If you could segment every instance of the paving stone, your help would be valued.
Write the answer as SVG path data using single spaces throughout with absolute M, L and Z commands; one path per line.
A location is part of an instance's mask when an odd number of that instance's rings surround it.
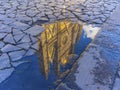
M 0 70 L 0 83 L 1 83 L 5 80 L 11 75 L 14 70 L 14 68 L 10 68 L 8 69 Z
M 0 42 L 0 48 L 2 48 L 5 44 L 1 41 Z
M 21 30 L 25 30 L 30 27 L 30 26 L 24 23 L 19 22 L 15 22 L 11 24 L 10 25 L 10 26 Z
M 57 18 L 59 19 L 63 19 L 66 18 L 62 15 L 61 15 Z
M 53 15 L 52 15 L 47 16 L 51 19 L 49 20 L 53 19 L 56 20 L 56 17 Z
M 11 14 L 16 14 L 18 12 L 16 11 L 17 7 L 15 6 L 11 7 L 10 9 L 4 10 L 6 11 L 6 15 Z
M 93 13 L 94 15 L 98 15 L 102 13 L 99 11 L 94 11 Z
M 84 21 L 88 21 L 89 20 L 89 16 L 87 15 L 80 15 L 80 17 L 79 18 Z
M 0 9 L 0 14 L 5 14 L 5 10 L 4 9 Z
M 10 3 L 4 3 L 3 7 L 6 9 L 10 9 L 11 7 Z
M 18 14 L 16 17 L 16 20 L 23 22 L 26 21 L 32 21 L 32 18 L 29 17 L 25 15 Z
M 105 6 L 107 10 L 111 10 L 110 11 L 116 8 L 115 7 L 114 5 L 107 4 L 103 5 Z M 110 8 L 108 8 L 106 7 L 108 7 Z
M 62 14 L 59 12 L 58 13 L 54 13 L 55 16 L 57 17 Z
M 99 19 L 90 20 L 95 23 L 101 24 L 104 23 L 100 20 L 102 19 L 97 18 Z
M 33 48 L 36 50 L 38 50 L 38 43 L 36 43 L 32 45 L 32 49 Z
M 27 9 L 27 5 L 26 4 L 22 4 L 17 7 L 22 10 L 23 10 Z
M 28 50 L 31 45 L 30 43 L 24 43 L 17 45 L 18 47 Z
M 26 16 L 25 12 L 26 14 L 26 9 L 24 10 L 17 10 L 16 17 L 17 18 L 14 18 L 19 20 L 20 17 L 22 17 Z
M 5 67 L 10 67 L 11 65 L 10 66 L 10 61 L 8 55 L 6 54 L 2 54 L 0 57 L 0 69 L 7 68 Z
M 0 20 L 3 20 L 7 18 L 5 15 L 0 14 Z
M 29 42 L 30 42 L 30 38 L 29 35 L 23 35 L 25 36 L 21 39 L 20 43 Z
M 7 25 L 1 25 L 0 32 L 1 33 L 10 33 L 11 32 L 11 28 Z
M 0 33 L 0 39 L 6 36 L 8 34 L 6 33 Z
M 31 21 L 35 22 L 39 19 L 36 17 L 31 18 L 34 19 Z
M 16 61 L 20 59 L 24 56 L 25 52 L 24 50 L 22 50 L 18 51 L 10 52 L 9 55 L 12 61 Z
M 17 29 L 13 29 L 13 35 L 23 34 L 23 32 L 21 30 Z
M 41 26 L 37 25 L 34 26 L 25 31 L 27 33 L 34 36 L 38 35 L 45 29 Z
M 13 19 L 14 18 L 16 17 L 16 13 L 10 13 L 5 15 L 8 15 L 6 16 Z M 15 20 L 16 19 L 14 19 L 14 20 Z
M 23 38 L 24 34 L 16 34 L 18 35 L 14 35 L 14 38 L 16 42 L 17 42 Z
M 11 44 L 15 44 L 14 38 L 13 38 L 12 34 L 8 34 L 4 39 L 4 42 L 11 43 Z
M 38 41 L 38 39 L 36 37 L 30 36 L 32 43 L 32 44 Z
M 6 52 L 19 50 L 22 49 L 18 47 L 10 44 L 8 44 L 4 46 L 1 50 L 2 52 Z
M 16 21 L 17 20 L 15 20 L 12 18 L 4 18 L 6 19 L 2 22 L 5 24 L 10 24 Z
M 36 8 L 32 8 L 28 10 L 27 9 L 26 15 L 30 16 L 31 17 L 32 17 L 38 14 L 39 12 Z
M 29 56 L 33 55 L 36 51 L 32 49 L 30 49 L 26 52 L 25 56 Z
M 52 15 L 53 13 L 50 9 L 48 12 L 44 12 L 49 15 L 49 14 Z

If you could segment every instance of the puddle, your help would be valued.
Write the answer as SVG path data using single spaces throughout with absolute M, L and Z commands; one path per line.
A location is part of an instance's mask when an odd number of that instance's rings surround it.
M 2 84 L 2 87 L 6 87 L 6 90 L 7 90 L 9 84 L 7 83 L 11 83 L 10 86 L 11 88 L 12 86 L 13 85 L 17 85 L 12 87 L 18 87 L 18 88 L 22 86 L 22 89 L 23 90 L 27 88 L 28 89 L 29 87 L 29 90 L 50 90 L 48 89 L 52 90 L 53 89 L 69 74 L 73 64 L 77 61 L 80 56 L 84 51 L 89 44 L 95 37 L 95 36 L 100 29 L 101 28 L 95 27 L 94 27 L 91 25 L 82 24 L 70 21 L 64 20 L 62 21 L 57 21 L 53 23 L 48 24 L 44 24 L 43 27 L 45 28 L 44 32 L 41 33 L 39 37 L 40 39 L 38 42 L 39 48 L 38 53 L 32 56 L 26 57 L 20 60 L 31 60 L 31 62 L 22 64 L 18 66 L 11 76 L 6 82 Z M 14 81 L 16 82 L 12 82 L 12 79 L 16 80 Z M 17 89 L 20 90 L 22 90 L 21 89 Z M 7 84 L 7 88 L 6 86 Z
M 69 72 L 69 69 L 71 69 L 74 62 L 79 58 L 80 54 L 84 51 L 87 46 L 94 38 L 97 33 L 99 28 L 94 28 L 90 25 L 88 26 L 84 25 L 84 26 L 78 23 L 70 21 L 65 20 L 63 21 L 57 21 L 54 23 L 48 24 L 44 24 L 43 26 L 45 29 L 45 31 L 40 34 L 39 47 L 39 49 L 38 54 L 40 67 L 41 71 L 45 77 L 47 81 L 47 79 L 51 78 L 50 75 L 51 74 L 56 75 L 53 77 L 62 78 Z
M 55 76 L 60 77 L 62 77 L 66 74 L 63 74 L 68 72 L 68 70 L 74 61 L 78 56 L 77 52 L 76 54 L 75 51 L 75 45 L 79 40 L 82 34 L 82 25 L 80 25 L 77 23 L 72 23 L 68 21 L 62 21 L 58 22 L 58 21 L 55 23 L 43 25 L 44 29 L 45 27 L 45 31 L 41 33 L 40 38 L 41 40 L 39 42 L 39 53 L 38 51 L 39 61 L 40 65 L 42 73 L 43 73 L 46 79 L 47 79 L 51 78 L 48 76 L 52 73 L 50 72 L 54 72 Z

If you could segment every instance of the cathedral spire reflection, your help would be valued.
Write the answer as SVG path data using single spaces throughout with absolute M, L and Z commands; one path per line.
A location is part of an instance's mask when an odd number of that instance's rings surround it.
M 77 23 L 72 23 L 74 22 L 63 20 L 65 21 L 57 21 L 54 23 L 48 24 L 44 24 L 43 26 L 45 29 L 45 31 L 41 33 L 40 37 L 39 46 L 39 52 L 38 52 L 40 68 L 42 73 L 43 73 L 47 80 L 50 73 L 50 66 L 53 65 L 54 69 L 54 73 L 59 77 L 60 77 L 64 74 L 63 73 L 67 71 L 68 70 L 64 70 L 65 66 L 70 63 L 71 63 L 70 56 L 74 57 L 74 46 L 75 44 L 79 39 L 82 33 L 82 25 L 80 25 Z

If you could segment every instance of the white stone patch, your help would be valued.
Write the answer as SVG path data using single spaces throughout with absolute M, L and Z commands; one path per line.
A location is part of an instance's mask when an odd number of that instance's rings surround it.
M 4 39 L 4 42 L 11 43 L 11 44 L 15 44 L 15 42 L 13 38 L 12 34 L 8 34 Z
M 39 35 L 43 30 L 44 32 L 44 28 L 42 26 L 36 25 L 27 30 L 25 32 L 33 36 Z
M 10 63 L 9 58 L 7 54 L 2 54 L 0 57 L 0 69 L 7 68 L 5 67 L 10 67 Z
M 15 61 L 21 59 L 25 53 L 25 51 L 23 50 L 20 51 L 10 52 L 9 55 L 12 61 Z
M 10 69 L 0 70 L 0 83 L 1 83 L 5 80 L 11 75 L 14 70 L 14 68 L 8 68 Z
M 0 50 L 3 52 L 6 52 L 18 50 L 22 49 L 18 47 L 10 44 L 8 44 Z

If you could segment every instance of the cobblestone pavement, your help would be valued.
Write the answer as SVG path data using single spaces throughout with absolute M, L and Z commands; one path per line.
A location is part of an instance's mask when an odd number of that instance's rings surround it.
M 41 24 L 51 22 L 53 22 L 57 20 L 65 19 L 70 19 L 74 21 L 79 21 L 85 22 L 90 24 L 94 24 L 98 26 L 101 26 L 107 19 L 113 11 L 118 3 L 118 1 L 116 0 L 0 0 L 0 48 L 0 83 L 6 79 L 14 70 L 16 66 L 22 63 L 22 62 L 18 60 L 23 57 L 32 55 L 36 52 L 38 47 L 37 42 L 39 38 L 38 39 L 38 35 L 45 29 L 41 26 Z

